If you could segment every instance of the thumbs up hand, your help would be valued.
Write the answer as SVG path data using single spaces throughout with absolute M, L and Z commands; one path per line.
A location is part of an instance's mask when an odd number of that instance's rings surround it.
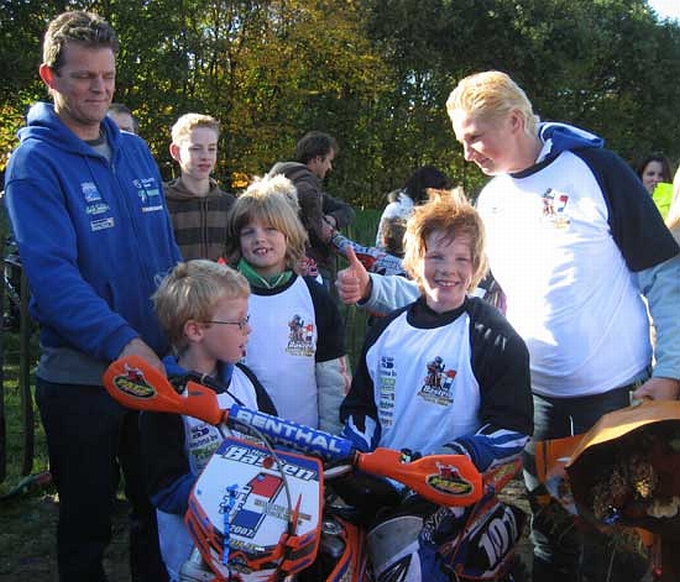
M 346 251 L 346 257 L 349 262 L 349 267 L 339 271 L 335 283 L 340 299 L 346 304 L 353 304 L 367 299 L 370 294 L 370 278 L 368 273 L 364 266 L 358 259 L 353 249 L 350 246 Z

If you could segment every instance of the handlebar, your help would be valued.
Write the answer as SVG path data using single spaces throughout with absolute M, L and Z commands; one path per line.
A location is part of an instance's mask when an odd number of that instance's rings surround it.
M 466 506 L 478 501 L 485 492 L 484 478 L 466 455 L 429 455 L 413 461 L 404 458 L 400 451 L 379 448 L 370 453 L 359 453 L 348 439 L 235 404 L 226 410 L 220 409 L 215 391 L 192 381 L 187 382 L 185 394 L 178 394 L 163 373 L 150 365 L 140 356 L 132 355 L 114 361 L 105 372 L 103 379 L 104 385 L 111 396 L 123 405 L 133 409 L 176 413 L 195 417 L 214 425 L 224 422 L 228 426 L 250 432 L 254 429 L 274 442 L 334 462 L 344 462 L 371 474 L 397 480 L 434 503 L 450 506 Z
M 224 412 L 223 422 L 231 428 L 242 429 L 248 432 L 253 428 L 270 439 L 275 443 L 292 448 L 298 451 L 319 457 L 326 461 L 335 462 L 347 461 L 352 462 L 356 453 L 356 449 L 351 442 L 347 439 L 285 419 L 247 408 L 238 404 L 234 404 Z

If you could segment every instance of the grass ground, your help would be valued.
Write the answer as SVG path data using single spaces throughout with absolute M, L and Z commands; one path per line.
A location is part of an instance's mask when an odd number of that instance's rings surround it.
M 3 383 L 4 395 L 6 460 L 6 475 L 0 486 L 0 582 L 21 582 L 31 580 L 54 582 L 58 581 L 56 563 L 56 528 L 58 512 L 58 497 L 54 485 L 26 487 L 25 491 L 11 498 L 2 499 L 18 487 L 24 479 L 25 429 L 23 423 L 19 382 L 19 334 L 3 332 L 2 337 L 4 349 Z M 105 566 L 112 582 L 124 582 L 129 580 L 127 549 L 127 504 L 121 496 L 114 516 L 113 539 L 107 553 Z M 45 438 L 37 409 L 33 404 L 34 459 L 29 473 L 36 475 L 48 471 L 48 464 Z M 32 336 L 30 346 L 31 359 L 29 368 L 33 367 L 37 353 L 36 339 Z
M 55 537 L 58 509 L 58 499 L 53 489 L 49 488 L 25 496 L 12 502 L 4 503 L 0 509 L 0 582 L 21 582 L 35 580 L 47 582 L 57 582 Z M 113 538 L 106 555 L 105 566 L 111 582 L 125 582 L 129 580 L 129 571 L 127 553 L 127 510 L 126 503 L 121 501 L 117 506 L 114 518 Z

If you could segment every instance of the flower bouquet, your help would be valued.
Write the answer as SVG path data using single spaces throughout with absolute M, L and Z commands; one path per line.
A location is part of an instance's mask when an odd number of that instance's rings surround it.
M 584 436 L 566 466 L 571 491 L 579 513 L 606 526 L 634 526 L 670 539 L 680 539 L 680 401 L 645 401 L 638 405 L 607 414 Z

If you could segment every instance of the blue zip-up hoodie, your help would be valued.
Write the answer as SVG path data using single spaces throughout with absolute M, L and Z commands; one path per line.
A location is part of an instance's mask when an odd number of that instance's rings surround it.
M 163 276 L 181 259 L 167 214 L 159 172 L 145 142 L 134 134 L 120 132 L 114 122 L 106 117 L 101 123 L 111 150 L 111 163 L 61 123 L 51 104 L 37 103 L 29 110 L 27 127 L 19 131 L 20 144 L 11 157 L 6 174 L 6 204 L 32 294 L 31 315 L 41 324 L 41 343 L 44 347 L 73 349 L 105 364 L 114 359 L 131 339 L 139 337 L 160 354 L 167 345 L 154 314 L 151 297 Z

